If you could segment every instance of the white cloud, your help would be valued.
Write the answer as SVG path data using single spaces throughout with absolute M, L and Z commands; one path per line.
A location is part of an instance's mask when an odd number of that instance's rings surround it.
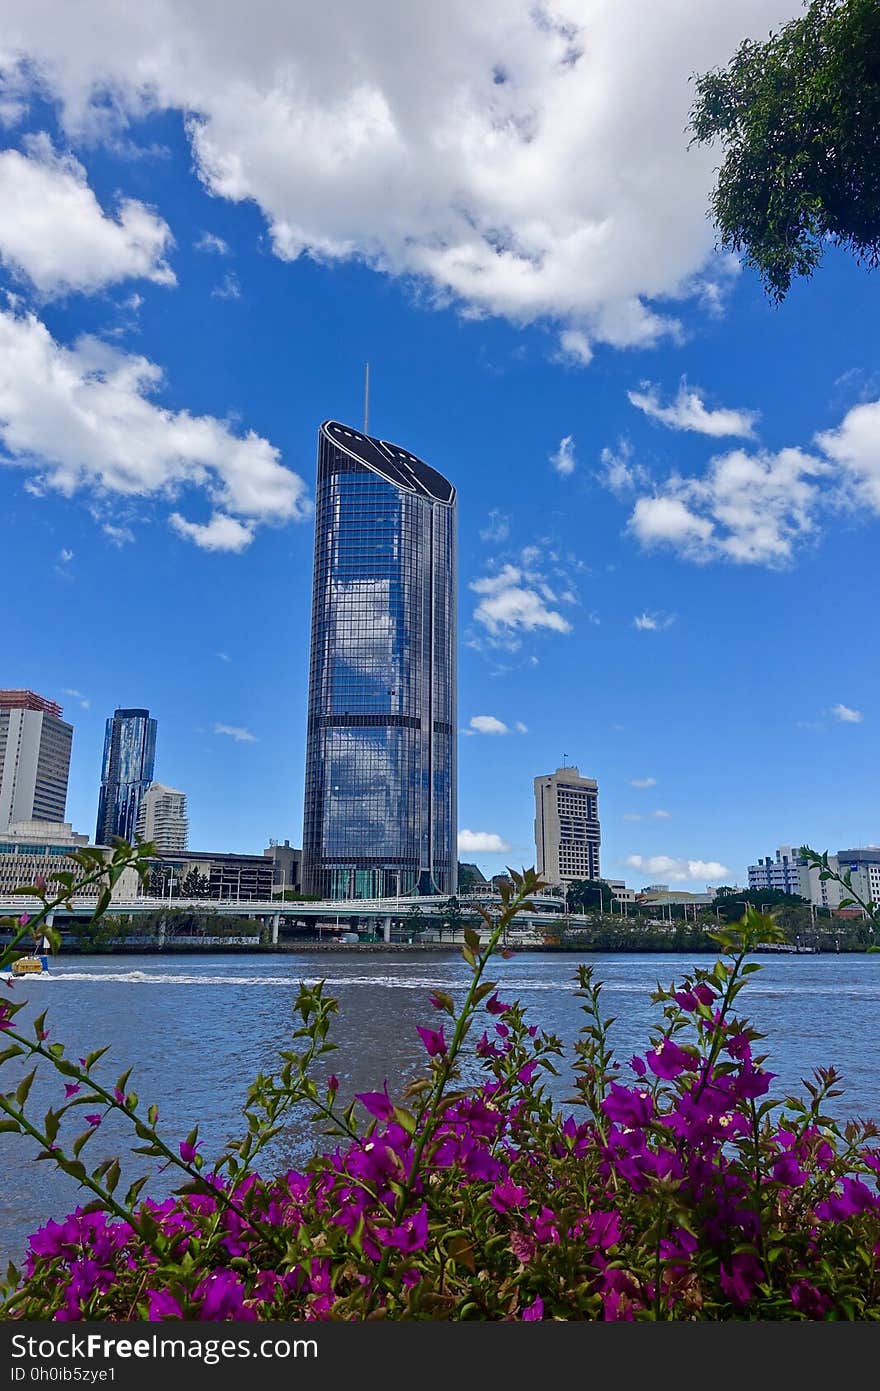
M 85 0 L 76 4 L 5 0 L 5 67 L 30 64 L 70 130 L 107 138 L 153 109 L 183 112 L 199 176 L 212 194 L 261 208 L 276 256 L 363 261 L 383 273 L 424 279 L 442 298 L 521 322 L 549 316 L 581 344 L 647 345 L 678 330 L 671 303 L 698 300 L 719 278 L 707 202 L 718 160 L 717 149 L 689 146 L 685 129 L 694 93 L 690 75 L 725 62 L 741 41 L 801 12 L 799 0 L 684 0 L 673 5 L 649 0 L 556 0 L 551 9 L 528 0 L 449 0 L 441 6 L 346 0 L 324 8 L 293 5 L 223 6 L 221 24 L 208 0 L 151 7 Z
M 631 779 L 630 785 L 636 788 L 645 789 L 653 787 L 657 785 L 657 780 L 652 777 L 644 777 L 642 778 Z
M 230 247 L 224 239 L 208 231 L 204 231 L 194 244 L 195 248 L 200 251 L 226 256 L 230 255 Z
M 655 809 L 651 814 L 654 819 L 671 819 L 671 814 L 669 811 L 662 809 Z
M 516 731 L 522 734 L 528 734 L 528 726 L 521 721 L 515 721 L 515 727 Z
M 880 515 L 880 400 L 857 405 L 849 411 L 838 428 L 819 434 L 815 440 L 826 455 L 839 465 L 849 504 L 856 507 L 863 507 Z
M 796 448 L 784 448 L 777 452 L 736 450 L 712 458 L 702 478 L 673 475 L 650 495 L 637 498 L 627 527 L 645 547 L 668 545 L 683 558 L 698 562 L 724 560 L 779 569 L 791 564 L 798 547 L 819 537 L 822 518 L 835 511 L 848 510 L 860 517 L 880 516 L 880 400 L 862 403 L 850 409 L 838 427 L 815 435 L 816 454 Z
M 69 497 L 80 491 L 91 494 L 104 531 L 119 543 L 131 539 L 131 528 L 107 520 L 104 510 L 107 499 L 180 498 L 185 490 L 199 490 L 208 500 L 214 513 L 206 525 L 192 523 L 175 511 L 173 524 L 178 532 L 209 548 L 242 549 L 258 524 L 281 524 L 308 516 L 310 508 L 303 479 L 282 465 L 278 449 L 252 431 L 240 436 L 219 419 L 166 409 L 149 398 L 161 387 L 162 371 L 145 357 L 124 353 L 93 338 L 82 338 L 70 349 L 55 342 L 44 324 L 33 316 L 0 312 L 0 437 L 8 462 L 32 471 L 31 491 L 56 490 Z
M 567 435 L 560 440 L 557 450 L 550 456 L 550 461 L 555 471 L 562 477 L 569 477 L 575 469 L 574 442 L 572 435 Z
M 593 358 L 593 350 L 587 334 L 581 330 L 575 329 L 566 329 L 560 335 L 560 359 L 580 366 L 588 366 Z
M 786 448 L 775 454 L 766 452 L 751 454 L 739 449 L 712 459 L 703 478 L 685 478 L 674 474 L 653 496 L 638 498 L 627 526 L 645 547 L 668 544 L 688 560 L 705 561 L 716 559 L 781 568 L 791 562 L 796 546 L 816 533 L 816 515 L 823 499 L 818 480 L 829 473 L 830 466 L 798 449 Z
M 851 708 L 839 703 L 832 707 L 830 713 L 839 721 L 845 723 L 859 723 L 863 722 L 863 714 L 859 711 Z
M 658 387 L 644 382 L 641 391 L 628 391 L 630 403 L 650 417 L 672 429 L 690 431 L 713 437 L 735 436 L 753 439 L 758 412 L 725 408 L 706 408 L 704 394 L 697 388 L 689 387 L 682 379 L 677 396 L 668 406 L 661 405 Z
M 675 622 L 675 615 L 658 613 L 651 613 L 644 611 L 633 619 L 634 627 L 640 631 L 662 631 L 667 629 Z
M 478 715 L 471 718 L 469 722 L 470 730 L 476 733 L 494 735 L 504 735 L 509 733 L 509 727 L 502 721 L 491 715 Z
M 56 155 L 46 134 L 29 139 L 26 155 L 12 148 L 0 152 L 0 258 L 16 272 L 27 277 L 42 295 L 49 297 L 73 291 L 91 292 L 131 277 L 143 277 L 162 285 L 173 285 L 176 277 L 164 258 L 173 243 L 169 226 L 143 203 L 128 198 L 120 202 L 116 218 L 105 214 L 88 184 L 85 168 L 72 156 Z
M 496 509 L 489 511 L 487 525 L 479 533 L 481 539 L 489 543 L 501 543 L 510 536 L 510 517 Z
M 495 833 L 477 832 L 466 829 L 461 829 L 458 834 L 458 853 L 501 853 L 509 851 L 511 847 L 502 837 Z
M 203 550 L 239 553 L 246 549 L 253 539 L 253 527 L 225 514 L 215 513 L 207 523 L 202 524 L 190 522 L 176 512 L 172 512 L 168 518 L 173 529 L 183 538 L 193 541 L 196 546 Z
M 78 690 L 73 688 L 63 688 L 62 694 L 77 700 L 82 709 L 88 711 L 91 707 L 91 700 Z
M 66 565 L 74 559 L 74 553 L 71 549 L 63 548 L 59 553 L 59 560 Z
M 629 822 L 638 822 L 643 820 L 643 815 L 636 813 L 627 813 L 623 815 L 623 820 Z
M 216 654 L 217 658 L 225 663 L 230 663 L 231 659 L 229 655 L 225 652 L 221 651 L 217 651 Z
M 633 449 L 629 441 L 622 439 L 618 444 L 616 451 L 608 447 L 603 448 L 600 457 L 601 469 L 597 475 L 601 485 L 618 497 L 624 497 L 649 482 L 649 475 L 643 465 L 632 462 Z
M 246 728 L 242 727 L 231 726 L 221 723 L 214 723 L 214 734 L 227 736 L 238 742 L 256 742 L 256 736 Z
M 486 629 L 493 639 L 508 643 L 519 632 L 544 628 L 567 634 L 572 630 L 571 624 L 556 610 L 548 607 L 548 593 L 553 594 L 542 582 L 533 583 L 519 567 L 507 564 L 496 574 L 471 582 L 470 587 L 480 598 L 474 613 L 474 621 Z
M 221 283 L 213 288 L 211 292 L 211 298 L 235 300 L 241 298 L 241 285 L 234 272 L 228 271 L 224 277 Z
M 663 881 L 674 882 L 696 881 L 705 882 L 718 881 L 728 876 L 730 872 L 729 868 L 720 862 L 697 859 L 688 859 L 674 858 L 666 855 L 644 856 L 637 854 L 631 854 L 623 861 L 626 866 L 654 876 L 662 876 Z

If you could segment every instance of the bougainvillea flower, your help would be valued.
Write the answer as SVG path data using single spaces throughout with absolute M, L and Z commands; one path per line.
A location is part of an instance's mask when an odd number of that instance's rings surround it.
M 544 1304 L 541 1296 L 536 1296 L 535 1300 L 529 1305 L 522 1310 L 521 1321 L 542 1321 L 544 1314 Z
M 430 1057 L 446 1054 L 447 1048 L 442 1027 L 438 1030 L 434 1030 L 418 1025 L 416 1031 L 421 1039 Z
M 69 1098 L 77 1094 L 81 1089 L 80 1084 L 76 1083 L 67 1083 L 64 1085 L 65 1097 Z
M 490 1014 L 497 1015 L 502 1015 L 510 1010 L 511 1005 L 501 1002 L 498 997 L 497 991 L 494 991 L 485 1002 L 485 1008 Z
M 646 1054 L 647 1064 L 657 1077 L 670 1081 L 685 1071 L 693 1071 L 696 1066 L 696 1060 L 692 1054 L 682 1048 L 669 1038 L 665 1038 L 658 1043 L 657 1047 Z
M 174 1318 L 183 1319 L 183 1313 L 180 1303 L 166 1290 L 149 1291 L 147 1298 L 147 1321 L 161 1321 Z
M 653 1118 L 654 1108 L 653 1100 L 648 1092 L 632 1090 L 617 1083 L 612 1083 L 607 1094 L 602 1103 L 602 1110 L 611 1121 L 624 1126 L 639 1127 L 646 1125 Z
M 732 1255 L 728 1262 L 722 1262 L 720 1267 L 719 1282 L 723 1292 L 730 1301 L 740 1307 L 746 1306 L 752 1298 L 756 1285 L 764 1276 L 763 1268 L 755 1255 L 749 1252 L 737 1252 Z
M 187 1163 L 193 1163 L 197 1156 L 197 1152 L 204 1142 L 200 1141 L 194 1144 L 191 1144 L 185 1140 L 180 1142 L 179 1147 L 180 1158 Z
M 389 1097 L 386 1081 L 382 1092 L 375 1092 L 357 1093 L 356 1097 L 370 1114 L 378 1119 L 382 1120 L 391 1118 L 394 1113 L 394 1106 Z

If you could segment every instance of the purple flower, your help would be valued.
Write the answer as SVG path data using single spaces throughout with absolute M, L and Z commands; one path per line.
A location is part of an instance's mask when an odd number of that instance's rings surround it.
M 683 1010 L 690 1012 L 695 1011 L 698 1006 L 698 1000 L 695 994 L 690 991 L 677 991 L 673 993 L 675 1000 Z
M 788 1188 L 799 1186 L 806 1182 L 808 1175 L 799 1165 L 794 1154 L 787 1152 L 775 1159 L 772 1164 L 772 1173 L 773 1179 Z
M 199 1316 L 200 1321 L 253 1320 L 253 1311 L 244 1306 L 244 1290 L 237 1276 L 230 1269 L 220 1268 L 207 1276 L 195 1289 L 194 1298 L 202 1301 Z
M 148 1292 L 148 1308 L 147 1317 L 148 1321 L 160 1321 L 172 1318 L 183 1319 L 183 1311 L 177 1300 L 166 1290 Z
M 180 1142 L 179 1147 L 180 1158 L 186 1163 L 193 1163 L 196 1159 L 198 1150 L 204 1142 L 202 1141 L 192 1144 L 185 1140 Z
M 747 1063 L 751 1063 L 751 1048 L 748 1036 L 744 1033 L 740 1032 L 729 1037 L 725 1044 L 725 1049 L 731 1057 Z
M 113 1094 L 115 1102 L 119 1105 L 125 1105 L 125 1094 L 122 1089 L 116 1086 Z
M 80 1090 L 80 1084 L 76 1083 L 65 1083 L 65 1098 L 69 1098 L 77 1094 Z
M 31 920 L 31 915 L 25 912 L 20 915 L 18 919 L 18 922 L 21 927 L 26 927 Z
M 422 1204 L 421 1208 L 411 1217 L 404 1220 L 401 1224 L 386 1228 L 376 1228 L 377 1235 L 381 1237 L 384 1244 L 397 1249 L 406 1254 L 423 1249 L 427 1243 L 428 1227 L 427 1204 Z
M 496 1015 L 502 1015 L 510 1010 L 511 1006 L 500 1001 L 496 992 L 492 993 L 487 1000 L 485 1006 L 486 1010 L 491 1014 Z
M 817 1205 L 815 1212 L 816 1217 L 822 1220 L 840 1221 L 858 1213 L 880 1207 L 880 1197 L 859 1180 L 845 1177 L 842 1181 L 842 1194 L 832 1196 L 824 1202 Z
M 680 1047 L 669 1038 L 663 1038 L 655 1049 L 648 1052 L 646 1056 L 648 1065 L 658 1077 L 668 1080 L 673 1079 L 686 1071 L 694 1071 L 696 1064 L 693 1055 Z
M 693 994 L 699 1002 L 705 1006 L 711 1005 L 715 997 L 715 991 L 707 983 L 702 983 L 694 987 Z
M 647 1070 L 645 1062 L 641 1057 L 634 1055 L 630 1060 L 630 1066 L 637 1077 L 641 1078 L 645 1076 Z
M 446 1054 L 447 1048 L 442 1027 L 438 1030 L 434 1030 L 418 1025 L 416 1030 L 424 1045 L 430 1057 Z
M 795 1282 L 790 1291 L 792 1305 L 808 1318 L 819 1319 L 823 1317 L 831 1305 L 831 1299 L 804 1278 Z
M 544 1305 L 541 1297 L 537 1296 L 533 1302 L 522 1311 L 521 1321 L 542 1321 L 544 1313 Z
M 339 1086 L 339 1079 L 335 1074 L 331 1074 L 328 1078 L 327 1083 L 327 1091 L 335 1095 L 338 1090 Z
M 503 1214 L 512 1209 L 518 1209 L 526 1205 L 528 1198 L 528 1192 L 526 1188 L 514 1184 L 508 1177 L 502 1182 L 495 1185 L 489 1196 L 489 1204 L 498 1212 Z
M 518 1080 L 525 1084 L 531 1083 L 538 1068 L 537 1061 L 531 1060 L 525 1064 L 518 1070 L 517 1075 Z
M 7 1031 L 11 1029 L 13 1025 L 13 1015 L 11 1006 L 5 1001 L 0 1002 L 0 1031 Z
M 628 1127 L 642 1127 L 653 1118 L 653 1100 L 647 1091 L 638 1092 L 624 1087 L 617 1083 L 611 1083 L 609 1092 L 602 1103 L 602 1110 L 612 1122 Z
M 763 1268 L 755 1255 L 749 1252 L 737 1252 L 731 1256 L 729 1264 L 721 1263 L 719 1280 L 723 1292 L 728 1299 L 739 1307 L 746 1305 L 751 1299 L 756 1285 L 764 1276 Z
M 85 1119 L 88 1124 L 93 1127 L 101 1125 L 102 1117 L 100 1113 L 86 1114 Z
M 394 1106 L 388 1095 L 387 1080 L 382 1092 L 371 1092 L 356 1094 L 356 1099 L 360 1101 L 367 1111 L 376 1118 L 382 1120 L 390 1119 L 394 1113 Z

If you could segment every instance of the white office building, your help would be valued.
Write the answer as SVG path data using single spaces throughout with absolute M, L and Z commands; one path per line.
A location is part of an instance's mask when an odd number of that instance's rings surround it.
M 160 854 L 168 854 L 187 850 L 188 824 L 185 793 L 155 781 L 148 787 L 142 798 L 136 824 L 136 834 L 141 840 L 153 842 Z
M 0 690 L 0 833 L 11 824 L 35 820 L 63 823 L 65 818 L 73 727 L 61 719 L 62 707 L 30 690 Z
M 748 866 L 748 888 L 756 890 L 775 890 L 810 898 L 809 876 L 805 862 L 798 857 L 791 845 L 783 845 L 776 849 L 775 857 L 759 858 L 757 864 Z

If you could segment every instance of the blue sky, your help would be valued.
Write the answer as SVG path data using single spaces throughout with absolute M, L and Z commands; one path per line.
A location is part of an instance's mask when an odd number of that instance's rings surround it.
M 417 84 L 351 5 L 334 19 L 231 4 L 219 30 L 201 0 L 164 4 L 157 25 L 89 0 L 82 32 L 50 1 L 9 7 L 0 32 L 0 487 L 6 580 L 0 647 L 0 685 L 27 686 L 61 701 L 75 728 L 68 815 L 78 830 L 94 831 L 104 720 L 116 705 L 147 706 L 159 721 L 157 776 L 188 793 L 193 848 L 260 851 L 270 837 L 301 843 L 315 440 L 322 418 L 361 424 L 364 362 L 371 362 L 370 430 L 401 443 L 449 475 L 459 490 L 460 854 L 488 871 L 534 862 L 532 778 L 568 760 L 599 780 L 603 873 L 635 884 L 743 882 L 747 864 L 785 841 L 832 849 L 877 841 L 876 553 L 880 531 L 880 279 L 831 250 L 817 275 L 772 309 L 754 274 L 715 254 L 705 212 L 714 155 L 687 149 L 688 73 L 724 61 L 740 38 L 800 11 L 796 3 L 605 6 L 572 0 L 539 21 L 530 6 L 450 4 L 443 23 L 388 2 L 384 34 L 400 58 L 431 53 Z M 345 32 L 346 81 L 333 44 Z

